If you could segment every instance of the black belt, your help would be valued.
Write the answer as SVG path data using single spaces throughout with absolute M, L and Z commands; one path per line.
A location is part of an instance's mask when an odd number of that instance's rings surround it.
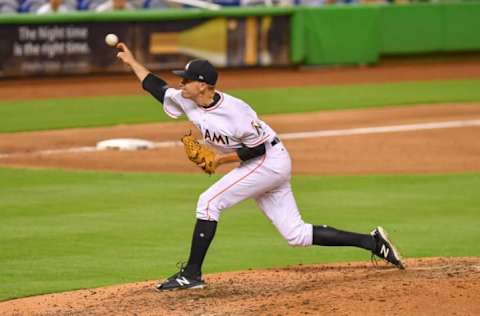
M 272 143 L 270 143 L 272 147 L 279 143 L 280 143 L 280 139 L 278 137 L 274 137 L 274 139 L 270 142 Z

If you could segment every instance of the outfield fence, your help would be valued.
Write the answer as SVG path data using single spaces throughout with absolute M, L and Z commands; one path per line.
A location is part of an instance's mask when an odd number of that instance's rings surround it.
M 139 60 L 153 70 L 179 68 L 192 58 L 207 58 L 220 67 L 260 67 L 300 65 L 368 64 L 375 63 L 384 55 L 474 51 L 480 50 L 480 3 L 459 3 L 448 4 L 380 5 L 270 8 L 264 7 L 230 8 L 213 11 L 195 9 L 132 11 L 102 13 L 76 12 L 53 15 L 3 15 L 0 19 L 0 77 L 70 74 L 82 74 L 129 71 L 115 59 L 115 51 L 104 43 L 104 36 L 109 33 L 115 33 L 132 48 Z

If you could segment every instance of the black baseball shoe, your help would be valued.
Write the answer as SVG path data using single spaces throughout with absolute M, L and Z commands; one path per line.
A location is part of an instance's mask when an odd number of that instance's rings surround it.
M 375 249 L 372 252 L 372 259 L 374 255 L 381 258 L 390 263 L 394 265 L 400 269 L 406 269 L 402 261 L 400 254 L 395 247 L 391 241 L 390 241 L 386 232 L 382 227 L 378 227 L 371 232 L 371 233 L 376 243 Z
M 155 286 L 155 290 L 162 292 L 165 291 L 170 291 L 182 289 L 203 289 L 207 284 L 199 277 L 194 277 L 188 276 L 184 273 L 184 269 L 183 265 L 180 265 L 180 271 L 169 278 L 165 281 L 156 285 Z

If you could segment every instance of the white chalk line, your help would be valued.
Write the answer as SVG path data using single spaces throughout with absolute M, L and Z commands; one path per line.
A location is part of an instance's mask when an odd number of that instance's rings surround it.
M 360 135 L 371 134 L 388 133 L 438 129 L 453 128 L 480 126 L 480 120 L 459 120 L 457 121 L 435 122 L 414 124 L 398 125 L 371 127 L 345 129 L 312 131 L 308 132 L 292 133 L 278 134 L 279 138 L 285 140 L 313 138 L 343 136 Z M 80 153 L 102 151 L 106 149 L 98 149 L 95 147 L 76 147 L 78 148 L 59 149 L 7 154 L 0 154 L 0 158 L 7 158 L 20 155 L 50 155 L 72 153 Z M 154 148 L 171 148 L 183 145 L 180 141 L 164 141 L 160 142 L 154 143 Z
M 459 121 L 435 122 L 429 123 L 425 123 L 401 125 L 384 126 L 374 127 L 357 128 L 338 130 L 333 130 L 317 131 L 297 133 L 291 133 L 280 135 L 278 136 L 282 139 L 292 139 L 324 137 L 342 136 L 353 135 L 369 134 L 384 133 L 399 132 L 423 130 L 437 129 L 480 126 L 480 120 L 463 120 Z

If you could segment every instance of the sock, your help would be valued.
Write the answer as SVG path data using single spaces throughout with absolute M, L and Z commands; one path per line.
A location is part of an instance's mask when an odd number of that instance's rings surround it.
M 216 231 L 217 223 L 216 221 L 212 221 L 197 219 L 194 230 L 192 240 L 190 254 L 188 262 L 185 268 L 184 273 L 190 277 L 199 278 L 201 277 L 201 267 L 210 244 L 214 237 Z
M 323 246 L 352 246 L 361 248 L 373 251 L 375 247 L 375 242 L 373 237 L 368 234 L 362 234 L 338 230 L 334 228 L 323 225 L 321 226 L 313 226 L 313 244 Z

